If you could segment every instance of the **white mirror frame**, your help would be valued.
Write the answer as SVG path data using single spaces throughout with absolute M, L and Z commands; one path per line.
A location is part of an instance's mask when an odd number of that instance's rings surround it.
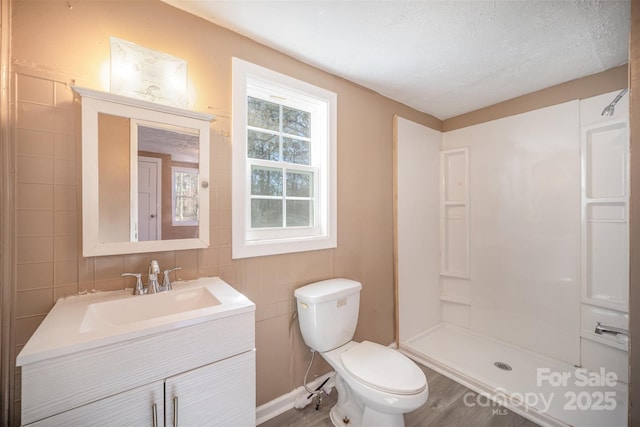
M 209 225 L 210 135 L 210 122 L 216 117 L 210 114 L 189 111 L 85 88 L 74 86 L 73 90 L 82 97 L 82 207 L 83 257 L 166 251 L 205 248 L 209 246 Z M 159 123 L 198 130 L 199 136 L 199 178 L 201 187 L 199 205 L 201 214 L 199 220 L 198 238 L 147 241 L 121 242 L 100 242 L 99 237 L 98 128 L 98 113 L 109 114 L 132 119 Z

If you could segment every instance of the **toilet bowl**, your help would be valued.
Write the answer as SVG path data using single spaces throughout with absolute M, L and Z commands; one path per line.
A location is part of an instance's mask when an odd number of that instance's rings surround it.
M 339 400 L 331 410 L 331 420 L 335 426 L 359 426 L 404 427 L 403 414 L 415 410 L 424 404 L 428 397 L 428 385 L 423 371 L 411 360 L 396 350 L 368 341 L 359 342 L 352 341 L 358 317 L 361 283 L 346 279 L 331 279 L 298 288 L 295 292 L 300 327 L 304 341 L 314 351 L 318 351 L 336 372 L 335 382 Z
M 340 347 L 320 354 L 336 372 L 335 382 L 338 393 L 338 402 L 331 410 L 330 414 L 333 424 L 337 426 L 373 426 L 400 427 L 404 426 L 403 414 L 417 409 L 428 400 L 428 388 L 426 378 L 420 368 L 408 358 L 395 350 L 378 344 L 366 341 L 359 343 L 352 341 Z

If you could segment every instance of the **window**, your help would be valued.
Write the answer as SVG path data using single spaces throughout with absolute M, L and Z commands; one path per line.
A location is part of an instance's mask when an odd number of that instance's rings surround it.
M 233 58 L 233 158 L 232 205 L 234 214 L 233 229 L 233 257 L 238 258 L 321 249 L 336 247 L 336 94 L 326 90 L 238 59 Z
M 172 222 L 173 226 L 197 226 L 199 215 L 199 197 L 198 193 L 199 183 L 199 173 L 198 169 L 181 167 L 172 167 Z

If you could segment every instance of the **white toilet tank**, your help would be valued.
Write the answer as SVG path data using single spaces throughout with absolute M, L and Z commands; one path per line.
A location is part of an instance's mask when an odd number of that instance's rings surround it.
M 320 352 L 328 351 L 338 347 L 352 340 L 358 320 L 359 304 L 359 297 L 362 286 L 359 282 L 342 278 L 336 278 L 310 284 L 295 290 L 294 294 L 297 300 L 297 308 L 300 327 L 305 343 L 311 348 Z

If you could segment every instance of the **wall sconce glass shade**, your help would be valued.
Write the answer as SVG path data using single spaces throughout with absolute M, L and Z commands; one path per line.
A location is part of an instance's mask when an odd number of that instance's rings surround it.
M 110 92 L 116 94 L 185 109 L 188 107 L 187 90 L 187 61 L 171 55 L 146 48 L 125 40 L 110 37 L 111 53 Z

